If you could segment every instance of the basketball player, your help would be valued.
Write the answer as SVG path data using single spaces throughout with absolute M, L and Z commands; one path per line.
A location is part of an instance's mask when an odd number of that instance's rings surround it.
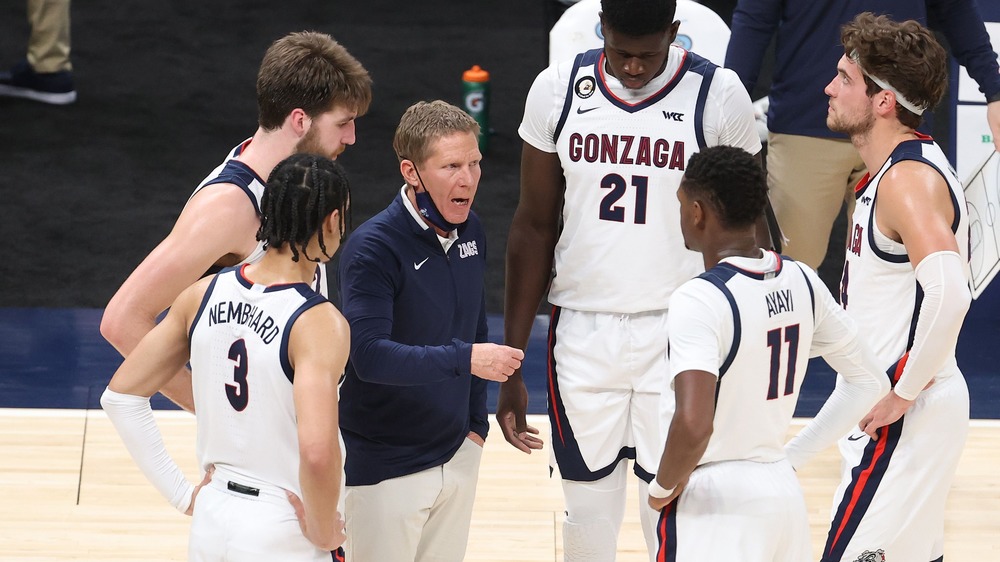
M 929 30 L 913 20 L 900 23 L 864 12 L 842 28 L 843 55 L 837 65 L 837 75 L 824 90 L 829 97 L 827 124 L 834 131 L 848 135 L 870 171 L 858 185 L 841 286 L 841 304 L 854 319 L 894 387 L 861 421 L 860 429 L 839 441 L 845 469 L 834 500 L 834 513 L 822 561 L 886 560 L 927 561 L 943 559 L 944 505 L 968 433 L 969 392 L 955 359 L 956 342 L 971 299 L 968 283 L 968 216 L 963 190 L 944 154 L 932 139 L 916 132 L 922 113 L 940 103 L 948 82 L 947 55 Z M 789 456 L 799 455 L 807 443 L 792 441 Z
M 320 156 L 297 154 L 279 163 L 272 173 L 262 199 L 262 221 L 258 237 L 269 245 L 259 262 L 228 268 L 191 286 L 175 300 L 164 320 L 145 336 L 115 374 L 100 401 L 134 459 L 152 484 L 180 511 L 194 515 L 189 546 L 189 560 L 289 560 L 330 561 L 330 551 L 345 541 L 344 524 L 336 508 L 340 489 L 341 455 L 338 439 L 338 382 L 347 360 L 350 333 L 345 319 L 327 299 L 311 288 L 316 264 L 329 260 L 341 243 L 349 197 L 347 178 L 339 165 Z M 192 487 L 165 450 L 148 398 L 190 359 L 197 412 L 198 458 L 202 471 L 211 472 L 198 487 Z M 299 523 L 294 505 L 304 510 Z
M 601 0 L 581 0 L 565 10 L 549 33 L 549 65 L 573 59 L 579 52 L 603 47 L 603 39 L 599 15 L 601 8 Z M 718 66 L 723 65 L 730 34 L 730 29 L 723 19 L 711 8 L 701 4 L 694 0 L 676 0 L 675 18 L 682 23 L 675 41 L 678 45 L 688 50 L 694 50 Z
M 732 35 L 724 66 L 738 73 L 749 92 L 765 81 L 770 84 L 763 136 L 768 143 L 767 166 L 772 198 L 779 221 L 789 239 L 786 254 L 817 269 L 825 260 L 831 237 L 839 241 L 847 238 L 847 230 L 833 231 L 846 203 L 846 219 L 850 219 L 854 207 L 853 188 L 866 172 L 864 162 L 844 136 L 829 132 L 825 122 L 827 101 L 822 93 L 831 71 L 842 54 L 839 44 L 841 26 L 863 11 L 870 10 L 897 18 L 925 21 L 947 39 L 955 56 L 985 95 L 985 121 L 993 132 L 995 147 L 1000 150 L 1000 77 L 995 50 L 982 16 L 995 2 L 971 0 L 816 0 L 791 2 L 784 0 L 729 0 L 732 8 Z M 771 72 L 761 73 L 764 61 L 774 61 Z
M 852 427 L 889 388 L 872 354 L 863 347 L 853 322 L 837 304 L 813 269 L 757 246 L 753 227 L 768 198 L 765 177 L 756 159 L 740 148 L 719 146 L 704 150 L 691 156 L 678 192 L 683 239 L 689 248 L 702 253 L 707 272 L 683 284 L 672 294 L 669 315 L 669 375 L 677 406 L 666 411 L 669 430 L 657 474 L 649 487 L 649 505 L 661 512 L 658 528 L 659 561 L 739 560 L 746 562 L 806 562 L 812 560 L 808 519 L 803 493 L 783 448 L 809 358 L 820 354 L 845 377 L 816 417 L 802 430 L 827 447 Z
M 371 80 L 365 68 L 326 33 L 298 32 L 279 39 L 265 53 L 257 79 L 259 126 L 253 137 L 238 145 L 212 173 L 198 186 L 180 214 L 170 234 L 139 265 L 108 303 L 101 324 L 102 335 L 126 357 L 179 292 L 197 279 L 220 268 L 255 261 L 263 255 L 264 242 L 254 239 L 259 226 L 263 181 L 278 162 L 296 152 L 311 153 L 334 158 L 355 141 L 355 118 L 366 112 L 371 100 Z M 184 368 L 160 391 L 186 410 L 192 411 L 190 373 Z M 317 267 L 317 288 L 326 295 L 325 267 Z
M 633 458 L 642 495 L 655 470 L 662 444 L 658 429 L 659 396 L 665 386 L 666 312 L 672 290 L 703 270 L 699 254 L 684 249 L 678 223 L 678 206 L 674 194 L 691 153 L 712 145 L 734 145 L 755 154 L 760 150 L 750 98 L 733 73 L 673 44 L 678 31 L 673 1 L 603 0 L 601 20 L 605 46 L 541 72 L 531 88 L 519 132 L 524 142 L 521 165 L 521 193 L 508 238 L 505 319 L 505 342 L 524 349 L 540 300 L 551 280 L 549 300 L 554 306 L 550 328 L 548 399 L 554 455 L 562 478 L 567 515 L 562 536 L 567 561 L 614 561 L 618 534 L 624 514 L 627 479 L 627 458 Z M 496 416 L 509 443 L 526 452 L 542 447 L 536 430 L 525 425 L 527 393 L 519 370 L 501 389 Z M 639 502 L 649 554 L 654 555 L 656 512 Z
M 351 359 L 342 388 L 341 427 L 347 451 L 346 476 L 347 560 L 354 562 L 460 562 L 464 560 L 483 444 L 488 432 L 486 380 L 503 381 L 522 363 L 522 350 L 488 343 L 484 287 L 487 239 L 478 217 L 471 211 L 481 174 L 477 124 L 465 111 L 439 100 L 414 104 L 403 114 L 392 141 L 405 183 L 391 205 L 358 228 L 345 247 L 339 270 L 344 313 L 352 328 Z

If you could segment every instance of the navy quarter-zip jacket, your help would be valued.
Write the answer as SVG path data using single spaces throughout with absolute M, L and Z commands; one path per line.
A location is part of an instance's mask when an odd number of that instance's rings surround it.
M 486 381 L 470 374 L 472 343 L 487 342 L 484 283 L 486 239 L 480 222 L 474 212 L 458 230 L 458 238 L 446 253 L 433 229 L 423 230 L 404 205 L 400 194 L 389 206 L 354 231 L 344 246 L 339 271 L 343 313 L 351 326 L 351 350 L 340 399 L 340 424 L 346 447 L 346 484 L 350 486 L 371 485 L 389 479 L 415 473 L 448 462 L 472 430 L 485 439 L 487 432 Z

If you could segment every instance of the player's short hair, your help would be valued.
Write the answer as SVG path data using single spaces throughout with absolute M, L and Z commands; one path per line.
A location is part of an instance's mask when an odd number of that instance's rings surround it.
M 869 76 L 874 76 L 890 85 L 912 103 L 923 108 L 932 109 L 943 99 L 949 78 L 946 52 L 927 28 L 915 21 L 896 22 L 884 15 L 876 16 L 870 12 L 863 12 L 841 28 L 841 40 L 847 56 L 853 60 L 864 70 L 869 98 L 885 89 L 874 82 Z M 899 122 L 914 129 L 921 124 L 923 117 L 903 107 L 897 101 L 896 110 Z
M 603 22 L 612 29 L 627 36 L 637 37 L 666 31 L 673 22 L 676 10 L 676 0 L 601 0 L 601 9 L 603 16 Z
M 404 113 L 394 134 L 393 147 L 399 160 L 409 160 L 420 165 L 430 157 L 431 144 L 438 139 L 456 132 L 479 134 L 480 126 L 468 113 L 453 105 L 440 100 L 428 102 L 421 101 L 410 106 Z
M 371 79 L 367 71 L 346 49 L 327 34 L 315 32 L 295 32 L 275 41 L 265 53 L 257 78 L 257 92 L 259 125 L 266 130 L 273 130 L 281 126 L 285 119 L 294 109 L 300 108 L 311 118 L 340 106 L 356 111 L 359 116 L 367 111 L 372 99 Z
M 349 210 L 350 190 L 347 176 L 341 165 L 325 157 L 299 153 L 291 156 L 280 162 L 272 171 L 263 194 L 261 208 L 261 225 L 256 239 L 266 241 L 268 247 L 281 247 L 287 243 L 291 247 L 294 261 L 298 261 L 300 249 L 307 260 L 319 262 L 319 258 L 312 258 L 306 254 L 306 246 L 313 235 L 319 232 L 319 243 L 323 254 L 329 257 L 320 226 L 326 217 L 335 210 L 339 210 L 340 229 L 343 234 L 350 228 L 350 214 Z
M 763 214 L 767 200 L 768 189 L 765 176 L 757 157 L 738 147 L 724 146 L 713 146 L 691 155 L 684 174 L 681 185 L 692 196 L 708 202 L 715 210 L 723 226 L 738 228 L 747 226 L 756 222 Z

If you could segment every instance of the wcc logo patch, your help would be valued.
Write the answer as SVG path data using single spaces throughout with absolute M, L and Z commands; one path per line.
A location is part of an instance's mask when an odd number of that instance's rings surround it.
M 879 549 L 875 551 L 864 551 L 854 562 L 885 562 L 886 560 L 883 550 Z
M 583 99 L 586 99 L 592 96 L 596 88 L 596 82 L 594 78 L 589 76 L 586 76 L 579 79 L 574 86 L 574 90 L 577 96 Z

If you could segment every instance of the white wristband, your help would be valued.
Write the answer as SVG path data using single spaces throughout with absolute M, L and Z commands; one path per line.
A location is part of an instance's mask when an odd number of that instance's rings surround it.
M 649 484 L 648 492 L 650 496 L 658 499 L 664 499 L 670 497 L 674 492 L 676 486 L 669 489 L 666 489 L 661 486 L 654 477 Z

